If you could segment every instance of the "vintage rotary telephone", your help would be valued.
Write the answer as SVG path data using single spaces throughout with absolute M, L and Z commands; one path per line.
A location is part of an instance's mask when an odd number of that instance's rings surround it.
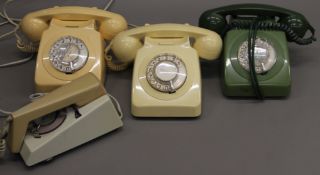
M 12 153 L 20 153 L 26 164 L 30 166 L 49 159 L 57 155 L 105 134 L 122 126 L 123 124 L 121 120 L 122 114 L 120 107 L 114 98 L 107 94 L 101 82 L 91 72 L 79 78 L 74 80 L 67 84 L 56 89 L 40 98 L 36 99 L 31 103 L 12 113 L 7 120 L 7 127 L 0 132 L 0 151 L 4 152 L 5 142 L 4 138 L 8 136 L 8 145 Z
M 56 7 L 37 11 L 26 15 L 21 21 L 17 44 L 18 48 L 25 52 L 35 52 L 38 50 L 37 62 L 35 74 L 35 82 L 37 92 L 48 92 L 56 88 L 82 76 L 89 72 L 93 73 L 101 82 L 104 82 L 105 73 L 104 50 L 104 40 L 110 40 L 120 32 L 127 29 L 127 21 L 120 15 L 95 8 L 79 7 L 69 6 L 71 7 Z
M 223 89 L 225 95 L 230 96 L 255 96 L 261 99 L 264 97 L 279 97 L 286 96 L 290 93 L 291 81 L 287 42 L 294 42 L 301 45 L 309 44 L 316 40 L 314 36 L 315 30 L 309 23 L 304 16 L 296 12 L 282 8 L 269 5 L 255 4 L 242 4 L 238 5 L 232 5 L 209 10 L 202 14 L 199 21 L 199 26 L 215 31 L 224 37 L 224 61 L 223 74 L 224 78 Z M 309 30 L 312 35 L 308 38 L 303 38 Z
M 116 57 L 123 63 L 128 63 L 134 60 L 134 64 L 132 88 L 132 115 L 139 117 L 195 117 L 201 115 L 201 80 L 199 60 L 199 56 L 207 60 L 212 60 L 218 57 L 222 48 L 222 41 L 219 35 L 214 32 L 194 26 L 179 24 L 156 24 L 139 27 L 123 32 L 116 36 L 112 42 L 111 47 Z

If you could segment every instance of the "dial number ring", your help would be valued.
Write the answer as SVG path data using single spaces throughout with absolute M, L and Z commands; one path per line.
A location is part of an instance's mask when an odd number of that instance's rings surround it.
M 157 90 L 161 92 L 169 93 L 173 93 L 181 87 L 185 82 L 187 77 L 187 73 L 186 68 L 182 60 L 175 55 L 173 54 L 162 54 L 155 57 L 151 60 L 147 66 L 146 73 L 146 77 L 149 84 L 152 87 Z
M 276 62 L 277 57 L 275 49 L 268 41 L 261 38 L 257 37 L 255 43 L 255 57 L 254 55 L 255 63 L 255 70 L 257 74 L 262 74 L 267 72 L 272 69 Z M 238 61 L 241 66 L 247 71 L 250 71 L 249 65 L 248 52 L 248 41 L 244 41 L 240 46 L 238 52 Z
M 88 59 L 88 49 L 84 42 L 80 39 L 72 36 L 64 36 L 57 40 L 52 46 L 49 52 L 49 59 L 51 63 L 52 66 L 57 70 L 64 73 L 72 73 L 77 71 L 81 69 L 86 63 Z

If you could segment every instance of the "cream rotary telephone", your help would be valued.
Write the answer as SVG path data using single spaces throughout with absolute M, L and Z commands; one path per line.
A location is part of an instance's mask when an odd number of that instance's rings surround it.
M 148 25 L 136 28 L 123 32 L 116 36 L 112 42 L 111 47 L 116 57 L 123 63 L 128 63 L 135 60 L 133 73 L 131 109 L 134 116 L 139 117 L 198 117 L 201 113 L 201 81 L 199 57 L 208 60 L 214 60 L 218 57 L 222 48 L 222 40 L 218 34 L 208 30 L 193 26 L 181 24 L 158 24 L 154 25 Z M 190 41 L 194 39 L 195 43 Z
M 120 32 L 127 29 L 127 22 L 123 17 L 117 14 L 94 8 L 70 6 L 71 7 L 56 7 L 42 10 L 27 14 L 22 20 L 20 25 L 21 29 L 22 37 L 18 38 L 18 46 L 22 51 L 29 52 L 36 52 L 35 46 L 40 42 L 37 59 L 35 74 L 35 83 L 37 92 L 48 92 L 56 88 L 82 76 L 89 72 L 93 73 L 101 82 L 104 82 L 105 73 L 104 49 L 105 45 L 104 40 L 110 40 Z

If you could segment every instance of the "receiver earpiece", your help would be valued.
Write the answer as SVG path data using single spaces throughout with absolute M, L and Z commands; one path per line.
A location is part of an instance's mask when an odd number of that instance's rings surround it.
M 137 52 L 142 46 L 142 44 L 138 38 L 125 36 L 118 36 L 112 41 L 112 45 L 111 47 L 115 55 L 120 61 L 125 62 L 131 62 L 136 56 Z
M 299 18 L 292 15 L 290 16 L 288 16 L 284 18 L 281 18 L 279 22 L 280 23 L 286 24 L 291 29 L 300 37 L 304 37 L 304 36 L 306 33 L 308 29 L 308 25 L 307 24 L 306 25 L 304 21 Z
M 205 59 L 210 60 L 217 59 L 219 56 L 222 49 L 222 40 L 219 35 L 213 36 L 215 35 L 210 35 L 212 36 L 205 36 L 197 38 L 193 46 L 197 51 L 200 57 Z
M 122 31 L 126 30 L 128 27 L 126 20 L 124 18 L 120 18 L 114 18 L 105 20 L 101 22 L 99 30 L 103 38 L 107 40 L 111 40 L 114 37 L 119 33 Z
M 216 32 L 221 35 L 224 31 L 227 25 L 227 21 L 226 20 L 222 15 L 215 13 L 210 12 L 210 14 L 206 13 L 202 14 L 200 18 L 199 25 L 199 26 L 204 28 L 209 29 Z
M 36 42 L 40 41 L 43 31 L 46 30 L 49 26 L 48 22 L 42 19 L 36 18 L 32 18 L 27 15 L 22 20 L 20 25 L 21 27 L 22 33 L 25 34 L 28 38 L 30 40 L 33 42 Z

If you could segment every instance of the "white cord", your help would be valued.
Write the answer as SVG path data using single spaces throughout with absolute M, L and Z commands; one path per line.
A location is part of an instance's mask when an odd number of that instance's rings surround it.
M 3 117 L 6 117 L 12 113 L 12 112 L 0 109 L 0 118 Z M 5 114 L 3 116 L 1 114 Z
M 15 0 L 7 0 L 4 4 L 2 8 L 2 12 L 0 12 L 1 17 L 5 19 L 7 21 L 2 23 L 1 24 L 0 26 L 7 24 L 10 24 L 16 27 L 12 30 L 4 34 L 0 35 L 0 39 L 2 39 L 15 33 L 19 28 L 19 24 L 14 21 L 17 21 L 17 18 L 16 20 L 11 18 L 12 17 L 9 17 L 7 13 L 6 8 L 8 4 L 14 1 Z
M 22 19 L 16 18 L 11 18 L 12 21 L 20 22 L 21 20 Z M 6 18 L 3 12 L 0 12 L 0 17 L 2 17 L 3 19 L 7 19 Z M 9 3 L 13 2 L 15 0 L 7 0 L 4 5 L 5 6 Z M 9 23 L 9 21 L 5 21 L 7 22 L 3 22 L 5 23 Z M 1 23 L 0 25 L 2 25 Z
M 13 61 L 8 63 L 0 64 L 0 68 L 5 68 L 18 65 L 28 62 L 28 61 L 32 60 L 33 56 L 33 54 L 31 54 L 31 55 L 25 58 L 15 61 Z
M 1 35 L 0 34 L 0 39 L 2 39 L 13 34 L 15 34 L 16 38 L 21 40 L 21 38 L 16 33 L 19 28 L 19 24 L 17 22 L 21 21 L 21 19 L 13 18 L 9 17 L 9 16 L 7 13 L 7 12 L 6 8 L 8 4 L 14 1 L 15 0 L 7 0 L 4 4 L 2 8 L 2 12 L 0 12 L 0 16 L 6 20 L 5 22 L 0 23 L 0 26 L 7 25 L 5 24 L 10 24 L 16 27 L 12 30 L 8 32 Z M 0 64 L 0 68 L 4 68 L 12 66 L 19 65 L 25 63 L 29 61 L 33 58 L 33 54 L 31 54 L 31 55 L 25 58 L 15 61 L 10 62 L 8 63 Z
M 132 28 L 136 28 L 140 26 L 130 23 L 127 25 Z
M 123 114 L 122 109 L 120 104 L 116 98 L 110 94 L 108 94 L 108 95 L 114 103 L 116 106 L 118 112 L 120 116 L 121 119 L 123 116 Z
M 111 7 L 115 0 L 110 0 L 106 5 L 103 10 L 105 10 L 105 11 L 109 9 Z

